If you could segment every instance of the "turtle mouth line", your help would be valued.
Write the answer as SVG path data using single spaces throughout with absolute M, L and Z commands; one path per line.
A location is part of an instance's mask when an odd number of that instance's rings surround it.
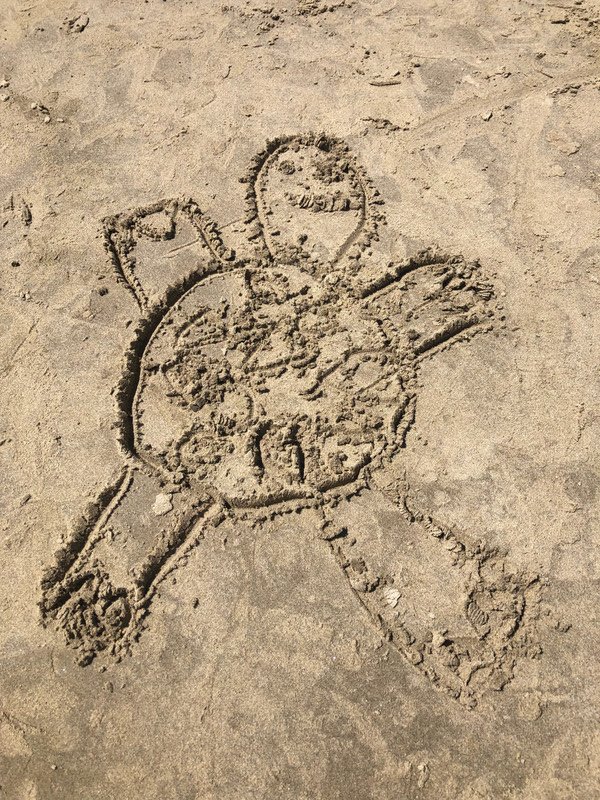
M 343 212 L 353 210 L 360 211 L 362 207 L 362 203 L 358 200 L 342 192 L 332 192 L 316 193 L 312 192 L 298 193 L 287 192 L 285 196 L 288 201 L 291 205 L 301 209 L 309 210 L 315 212 Z

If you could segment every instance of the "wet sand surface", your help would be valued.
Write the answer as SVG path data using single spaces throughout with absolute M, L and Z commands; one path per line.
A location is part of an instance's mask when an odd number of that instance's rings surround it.
M 219 4 L 186 0 L 5 1 L 0 9 L 0 307 L 0 462 L 2 473 L 0 549 L 0 797 L 9 799 L 285 800 L 576 800 L 600 797 L 598 586 L 600 576 L 599 227 L 600 8 L 594 3 L 308 0 Z

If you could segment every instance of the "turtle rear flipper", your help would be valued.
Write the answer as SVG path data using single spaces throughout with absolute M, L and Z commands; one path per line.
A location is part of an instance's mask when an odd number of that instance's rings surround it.
M 214 503 L 211 497 L 196 503 L 189 491 L 179 488 L 176 493 L 167 492 L 157 475 L 130 467 L 126 472 L 121 483 L 109 494 L 105 494 L 97 505 L 98 513 L 83 524 L 66 548 L 58 554 L 56 567 L 49 570 L 42 584 L 43 596 L 40 604 L 44 621 L 51 622 L 65 634 L 68 643 L 76 649 L 81 663 L 88 663 L 102 650 L 116 656 L 125 650 L 131 638 L 136 636 L 158 585 L 165 576 L 176 567 L 190 539 L 199 537 L 200 520 Z
M 511 572 L 503 555 L 497 551 L 438 524 L 427 516 L 408 508 L 403 493 L 387 486 L 384 495 L 377 491 L 366 493 L 349 507 L 346 528 L 332 527 L 329 545 L 355 594 L 391 644 L 434 684 L 467 705 L 474 706 L 485 691 L 502 689 L 512 678 L 518 659 L 538 654 L 534 642 L 540 590 L 539 580 L 534 576 Z M 346 521 L 343 511 L 336 518 L 336 525 Z
M 44 616 L 54 618 L 58 627 L 62 629 L 68 642 L 77 649 L 79 663 L 83 665 L 90 663 L 96 655 L 106 650 L 114 655 L 120 650 L 134 620 L 135 608 L 131 597 L 124 588 L 116 589 L 111 582 L 106 572 L 97 564 L 92 564 L 87 572 L 75 574 L 45 593 L 43 605 Z

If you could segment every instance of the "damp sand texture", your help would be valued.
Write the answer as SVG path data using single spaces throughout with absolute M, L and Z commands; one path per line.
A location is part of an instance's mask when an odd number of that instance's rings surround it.
M 0 582 L 0 798 L 307 799 L 545 800 L 599 797 L 597 594 L 598 555 L 598 274 L 597 122 L 599 110 L 598 4 L 426 2 L 283 0 L 263 6 L 163 0 L 77 4 L 7 0 L 0 11 L 1 191 L 0 455 L 3 477 Z

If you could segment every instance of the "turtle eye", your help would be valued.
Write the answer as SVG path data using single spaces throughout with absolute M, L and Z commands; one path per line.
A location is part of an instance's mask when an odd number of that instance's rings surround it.
M 279 163 L 278 167 L 279 171 L 288 176 L 293 175 L 296 171 L 296 167 L 292 161 L 288 159 L 282 159 Z

